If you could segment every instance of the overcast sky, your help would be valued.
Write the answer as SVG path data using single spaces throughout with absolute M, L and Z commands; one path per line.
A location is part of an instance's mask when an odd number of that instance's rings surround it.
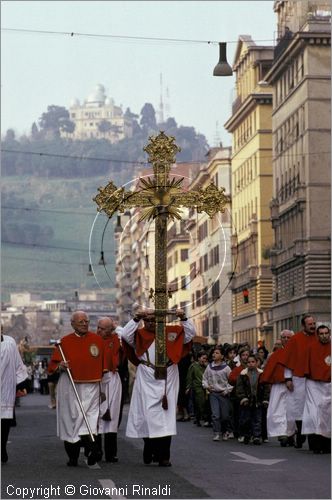
M 217 42 L 227 41 L 227 61 L 232 64 L 239 35 L 248 34 L 260 45 L 274 45 L 277 18 L 271 1 L 264 1 L 19 1 L 1 1 L 2 42 L 1 47 L 1 123 L 2 135 L 9 128 L 14 128 L 18 134 L 29 133 L 31 126 L 51 104 L 69 107 L 71 100 L 76 97 L 82 102 L 99 82 L 105 86 L 107 95 L 113 98 L 115 103 L 138 114 L 145 102 L 151 102 L 158 112 L 160 100 L 160 77 L 162 73 L 164 109 L 166 116 L 173 116 L 179 125 L 194 126 L 196 130 L 206 136 L 212 147 L 215 143 L 217 121 L 219 125 L 219 135 L 225 146 L 230 144 L 230 136 L 222 127 L 231 114 L 231 104 L 234 99 L 235 77 L 212 77 L 213 69 L 218 62 L 219 52 Z M 125 38 L 97 37 L 76 34 L 86 34 L 181 39 L 187 42 L 153 41 Z M 44 34 L 8 31 L 3 28 L 69 32 L 74 34 Z

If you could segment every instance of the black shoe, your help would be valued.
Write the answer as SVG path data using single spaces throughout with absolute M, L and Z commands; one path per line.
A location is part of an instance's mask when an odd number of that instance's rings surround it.
M 168 467 L 172 466 L 171 462 L 168 460 L 163 460 L 159 462 L 159 466 L 162 467 Z
M 118 461 L 118 457 L 114 456 L 113 456 L 109 458 L 106 458 L 106 462 L 115 463 L 119 462 Z
M 250 438 L 246 436 L 245 435 L 243 443 L 247 445 L 248 443 L 249 445 Z
M 305 443 L 306 437 L 307 436 L 301 436 L 303 435 L 298 436 L 297 434 L 296 439 L 296 441 L 294 445 L 295 448 L 300 449 L 302 448 L 304 441 Z
M 287 438 L 287 446 L 292 447 L 295 445 L 294 436 L 291 436 Z
M 288 439 L 287 437 L 283 437 L 279 439 L 280 445 L 282 447 L 286 447 L 288 443 Z
M 78 464 L 78 460 L 76 459 L 69 459 L 68 463 L 67 461 L 67 466 L 72 467 L 76 467 Z
M 102 456 L 102 452 L 98 451 L 94 451 L 96 452 L 90 452 L 90 453 L 87 459 L 87 464 L 90 466 L 94 465 L 99 461 L 101 460 Z

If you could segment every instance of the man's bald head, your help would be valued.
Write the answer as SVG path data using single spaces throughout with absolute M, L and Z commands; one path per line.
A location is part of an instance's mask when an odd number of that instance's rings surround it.
M 84 335 L 88 332 L 89 326 L 89 318 L 88 314 L 84 311 L 75 311 L 72 315 L 71 320 L 71 324 L 76 334 L 80 335 L 80 336 Z
M 115 323 L 112 318 L 108 317 L 103 317 L 99 319 L 97 327 L 97 334 L 103 337 L 107 337 L 107 336 L 112 334 L 114 331 L 116 327 Z

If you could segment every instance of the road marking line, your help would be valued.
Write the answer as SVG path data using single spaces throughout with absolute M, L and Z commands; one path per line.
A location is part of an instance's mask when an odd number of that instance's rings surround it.
M 121 490 L 125 490 L 125 488 L 118 488 L 112 480 L 108 479 L 99 479 L 99 481 L 102 487 L 105 491 L 104 495 L 108 493 L 105 492 L 110 491 L 110 498 L 117 499 L 126 499 L 127 497 L 120 494 L 119 491 Z M 114 493 L 113 495 L 113 491 L 114 489 Z
M 255 457 L 255 456 L 240 452 L 229 452 L 237 456 L 243 460 L 237 460 L 233 459 L 232 461 L 242 462 L 246 463 L 264 465 L 273 465 L 280 462 L 285 461 L 287 460 L 285 459 L 262 459 Z

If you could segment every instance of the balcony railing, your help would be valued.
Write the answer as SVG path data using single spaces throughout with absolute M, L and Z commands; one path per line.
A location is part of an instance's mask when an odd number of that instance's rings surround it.
M 287 48 L 290 44 L 294 36 L 294 34 L 288 29 L 280 39 L 274 49 L 274 61 L 276 61 L 282 54 Z

